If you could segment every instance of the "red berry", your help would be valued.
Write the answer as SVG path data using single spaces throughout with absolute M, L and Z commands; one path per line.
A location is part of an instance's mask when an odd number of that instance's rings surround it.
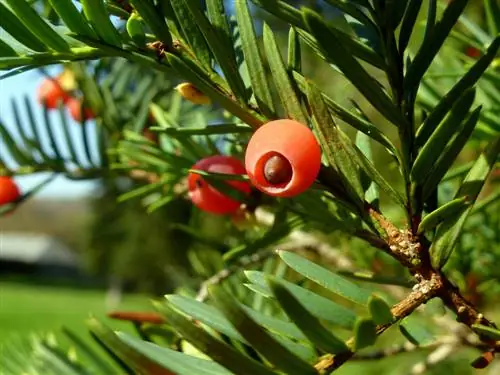
M 189 196 L 192 202 L 199 208 L 205 211 L 216 214 L 226 214 L 235 212 L 240 208 L 241 203 L 225 195 L 206 182 L 201 175 L 190 173 L 188 177 L 188 182 Z M 245 174 L 245 169 L 242 163 L 237 159 L 233 157 L 220 155 L 216 155 L 199 160 L 191 169 L 200 170 L 210 172 L 229 174 Z M 226 182 L 239 191 L 249 195 L 251 190 L 250 183 L 243 181 L 230 180 Z
M 82 122 L 82 119 L 81 100 L 80 100 L 76 98 L 72 97 L 67 100 L 67 107 L 69 111 L 71 116 L 74 120 L 78 122 Z M 90 108 L 85 108 L 83 109 L 84 119 L 87 120 L 92 119 L 96 117 Z
M 156 120 L 152 112 L 150 110 L 148 114 L 147 120 L 149 123 L 153 124 L 157 121 Z
M 476 59 L 481 57 L 481 51 L 474 47 L 470 46 L 466 48 L 465 53 L 467 56 L 472 58 Z
M 45 105 L 49 109 L 53 109 L 57 108 L 60 101 L 65 102 L 69 99 L 69 95 L 63 89 L 56 78 L 46 78 L 41 84 L 38 89 L 38 99 L 41 105 Z
M 280 197 L 290 197 L 295 196 L 305 191 L 312 185 L 318 174 L 321 164 L 321 149 L 312 131 L 305 125 L 293 120 L 283 119 L 269 122 L 260 127 L 253 135 L 248 144 L 245 157 L 245 164 L 247 173 L 252 183 L 256 188 L 269 195 Z
M 158 144 L 159 140 L 159 137 L 157 132 L 154 132 L 147 128 L 146 127 L 143 131 L 143 136 L 150 141 L 156 144 Z
M 14 180 L 10 177 L 4 176 L 0 176 L 0 206 L 3 205 L 14 202 L 16 200 L 20 197 L 21 193 L 17 185 Z

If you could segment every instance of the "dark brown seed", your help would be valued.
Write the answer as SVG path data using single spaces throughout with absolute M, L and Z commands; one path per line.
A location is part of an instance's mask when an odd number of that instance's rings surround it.
M 278 154 L 271 157 L 267 160 L 264 166 L 264 175 L 268 183 L 276 185 L 289 182 L 291 179 L 293 174 L 293 170 L 291 165 L 287 159 L 283 155 Z
M 472 367 L 478 369 L 483 369 L 489 366 L 489 364 L 493 361 L 494 357 L 494 356 L 493 352 L 489 351 L 484 353 L 480 356 L 481 357 L 476 358 L 471 364 Z

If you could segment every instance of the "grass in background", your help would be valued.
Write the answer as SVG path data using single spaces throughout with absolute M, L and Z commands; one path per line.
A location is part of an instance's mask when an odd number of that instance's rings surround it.
M 49 286 L 29 284 L 9 281 L 0 281 L 0 348 L 19 337 L 34 333 L 58 332 L 62 326 L 68 327 L 78 335 L 88 337 L 85 321 L 91 315 L 103 320 L 107 324 L 116 329 L 127 331 L 134 330 L 130 324 L 119 322 L 106 318 L 105 291 L 80 289 L 58 286 Z M 152 307 L 148 297 L 139 295 L 129 295 L 125 294 L 121 303 L 117 308 L 125 310 L 132 310 L 151 311 Z

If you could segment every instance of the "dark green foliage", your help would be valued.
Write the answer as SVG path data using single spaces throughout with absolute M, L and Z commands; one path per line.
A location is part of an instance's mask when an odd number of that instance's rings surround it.
M 436 297 L 483 340 L 478 345 L 461 336 L 455 345 L 498 351 L 498 330 L 479 308 L 498 293 L 498 177 L 500 146 L 499 8 L 493 0 L 483 1 L 485 17 L 479 23 L 469 18 L 468 0 L 450 2 L 331 0 L 300 7 L 296 3 L 277 0 L 236 0 L 231 8 L 223 1 L 81 1 L 82 13 L 71 2 L 39 1 L 46 11 L 26 1 L 1 2 L 0 26 L 10 34 L 0 41 L 0 69 L 11 69 L 4 78 L 27 69 L 63 62 L 77 82 L 70 94 L 80 96 L 97 116 L 96 121 L 73 125 L 60 107 L 61 137 L 56 136 L 54 121 L 46 109 L 42 122 L 36 124 L 33 107 L 13 101 L 14 127 L 0 126 L 5 153 L 1 153 L 0 174 L 17 175 L 46 171 L 76 179 L 100 178 L 103 194 L 98 198 L 87 257 L 92 269 L 119 277 L 159 296 L 172 293 L 155 304 L 165 323 L 134 322 L 141 339 L 112 331 L 94 319 L 90 323 L 91 334 L 125 373 L 198 374 L 327 374 L 375 343 L 388 328 L 398 324 L 401 333 L 388 332 L 417 346 L 438 345 L 451 333 L 432 318 L 443 313 L 433 309 L 416 309 Z M 305 194 L 289 199 L 275 199 L 254 191 L 248 198 L 229 189 L 224 174 L 200 173 L 213 187 L 245 204 L 233 217 L 212 217 L 190 207 L 185 179 L 195 161 L 218 152 L 244 159 L 245 146 L 254 129 L 275 118 L 292 118 L 310 126 L 322 147 L 323 165 L 315 183 Z M 36 346 L 23 349 L 42 357 L 40 371 L 85 374 L 87 369 L 42 339 Z M 174 89 L 180 82 L 190 82 L 206 104 L 192 104 L 187 95 Z M 73 344 L 101 368 L 106 366 L 93 351 L 69 334 Z M 71 135 L 72 126 L 81 126 L 79 138 Z M 263 23 L 255 22 L 255 14 L 266 15 Z M 8 364 L 17 370 L 20 361 L 12 360 Z M 466 51 L 477 47 L 478 56 Z M 200 277 L 208 279 L 197 288 Z

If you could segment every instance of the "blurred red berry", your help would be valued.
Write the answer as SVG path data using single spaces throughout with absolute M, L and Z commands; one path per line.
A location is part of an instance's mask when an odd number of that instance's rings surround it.
M 245 162 L 246 170 L 251 181 L 255 187 L 268 195 L 282 197 L 293 197 L 307 190 L 313 183 L 319 172 L 321 164 L 321 149 L 312 131 L 305 125 L 293 120 L 283 119 L 269 122 L 260 127 L 253 135 L 248 144 L 245 156 Z
M 466 48 L 465 54 L 469 57 L 473 58 L 477 58 L 481 57 L 481 51 L 474 47 L 470 46 Z
M 65 103 L 70 97 L 64 90 L 61 86 L 56 78 L 46 78 L 41 84 L 38 89 L 38 99 L 40 104 L 44 105 L 49 109 L 53 109 L 57 108 L 60 102 Z
M 6 176 L 0 176 L 0 206 L 16 201 L 21 195 L 21 193 L 17 185 L 14 180 L 10 177 Z
M 157 144 L 159 141 L 158 133 L 156 132 L 151 131 L 149 128 L 145 128 L 143 131 L 143 136 L 150 141 Z
M 241 203 L 225 195 L 216 189 L 204 180 L 202 176 L 191 172 L 188 177 L 188 184 L 189 196 L 194 205 L 205 211 L 216 214 L 227 214 L 236 212 L 239 208 Z M 217 173 L 230 174 L 245 174 L 245 169 L 242 163 L 234 157 L 219 155 L 203 158 L 195 164 L 191 169 Z M 233 188 L 246 194 L 250 194 L 251 188 L 249 182 L 241 181 L 231 180 L 226 182 L 233 187 Z
M 114 311 L 116 312 L 111 312 L 107 314 L 110 318 L 114 319 L 140 323 L 161 324 L 165 322 L 159 313 L 149 312 L 124 311 Z
M 82 122 L 82 106 L 81 108 L 82 103 L 81 100 L 77 99 L 77 98 L 72 97 L 67 100 L 67 107 L 71 116 L 74 120 L 78 122 Z M 83 114 L 84 120 L 87 120 L 95 118 L 95 116 L 93 112 L 90 108 L 84 108 L 83 110 Z

